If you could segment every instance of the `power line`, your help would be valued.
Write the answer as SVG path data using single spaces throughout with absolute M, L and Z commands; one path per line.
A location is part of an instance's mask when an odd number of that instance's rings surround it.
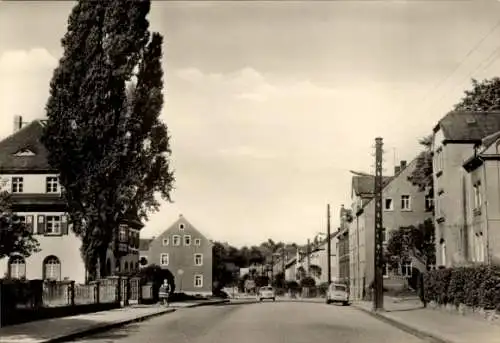
M 459 63 L 453 70 L 452 72 L 443 78 L 429 91 L 425 94 L 419 102 L 420 103 L 424 102 L 430 94 L 434 94 L 435 89 L 436 90 L 453 76 L 460 68 L 470 55 L 476 51 L 483 43 L 500 25 L 500 20 L 474 45 L 462 59 Z M 436 104 L 441 102 L 443 99 L 450 92 L 446 92 L 436 103 L 436 101 L 432 102 L 430 106 L 427 107 L 428 110 L 432 109 Z M 467 78 L 467 79 L 478 70 L 473 71 Z M 491 54 L 495 54 L 500 47 Z M 487 58 L 491 58 L 491 55 Z
M 462 65 L 471 54 L 476 51 L 487 38 L 500 26 L 500 20 L 499 20 L 486 35 L 485 35 L 471 48 L 465 56 L 459 63 L 457 66 L 452 72 L 442 79 L 424 96 L 423 101 L 430 94 L 431 94 L 455 74 L 457 70 L 459 70 Z

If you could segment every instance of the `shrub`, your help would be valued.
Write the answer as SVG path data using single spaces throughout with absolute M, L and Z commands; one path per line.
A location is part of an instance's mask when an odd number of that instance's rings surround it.
M 303 287 L 315 287 L 316 285 L 315 279 L 311 277 L 306 277 L 300 280 L 300 286 Z
M 461 303 L 471 307 L 478 307 L 486 309 L 495 309 L 500 310 L 500 266 L 473 265 L 471 266 L 439 269 L 427 272 L 424 276 L 425 297 L 428 302 L 433 301 L 441 305 L 452 304 L 458 307 Z

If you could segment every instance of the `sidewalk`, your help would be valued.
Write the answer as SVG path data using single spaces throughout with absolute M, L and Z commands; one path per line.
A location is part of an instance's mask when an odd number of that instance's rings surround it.
M 175 311 L 174 309 L 157 306 L 151 306 L 147 307 L 129 307 L 112 310 L 74 316 L 35 321 L 16 325 L 8 326 L 0 328 L 0 342 L 5 343 L 49 343 L 61 342 L 121 326 Z
M 397 302 L 390 298 L 385 297 L 384 300 L 384 311 L 374 313 L 372 302 L 352 302 L 353 306 L 403 330 L 422 338 L 429 339 L 433 342 L 446 343 L 469 343 L 473 342 L 490 343 L 500 343 L 500 326 L 480 319 L 463 316 L 458 314 L 448 313 L 428 308 L 423 308 L 421 302 L 414 300 Z
M 173 312 L 180 308 L 186 308 L 213 305 L 228 302 L 227 300 L 209 300 L 201 302 L 172 303 L 168 308 L 157 304 L 153 305 L 136 305 L 113 310 L 67 317 L 36 321 L 0 328 L 0 343 L 51 343 L 62 342 L 115 328 L 135 322 L 139 322 L 154 317 Z

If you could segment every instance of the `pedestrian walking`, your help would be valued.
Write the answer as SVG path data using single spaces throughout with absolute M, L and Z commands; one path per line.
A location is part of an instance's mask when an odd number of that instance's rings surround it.
M 171 289 L 167 279 L 164 279 L 164 281 L 159 290 L 159 297 L 163 305 L 167 306 L 168 308 L 169 304 L 168 302 Z
M 419 281 L 418 284 L 419 295 L 420 299 L 423 304 L 424 308 L 426 308 L 427 304 L 425 296 L 424 278 L 424 274 L 421 272 L 419 272 L 418 281 Z

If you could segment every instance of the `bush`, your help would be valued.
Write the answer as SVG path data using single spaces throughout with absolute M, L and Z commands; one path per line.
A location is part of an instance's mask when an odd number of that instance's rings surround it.
M 301 280 L 300 281 L 300 286 L 303 287 L 315 287 L 316 285 L 315 279 L 311 277 L 306 277 Z
M 487 310 L 494 309 L 500 310 L 500 266 L 490 266 L 481 265 L 477 266 L 472 266 L 440 269 L 427 272 L 424 276 L 424 280 L 425 298 L 427 302 L 433 301 L 441 305 L 452 304 L 458 307 L 461 304 L 473 307 L 483 308 Z

